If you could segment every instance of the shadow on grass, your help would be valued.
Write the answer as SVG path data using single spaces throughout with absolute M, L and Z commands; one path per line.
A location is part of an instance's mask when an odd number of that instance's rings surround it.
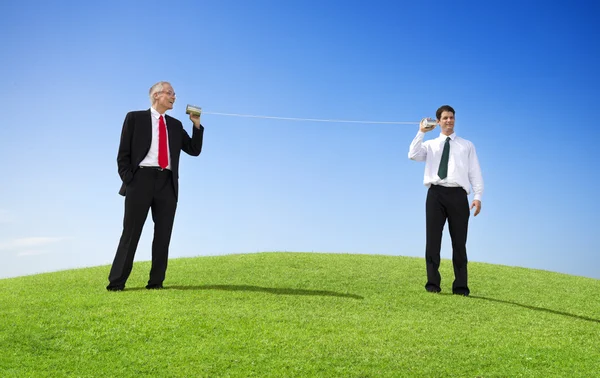
M 338 293 L 338 292 L 322 290 L 295 289 L 287 288 L 274 288 L 246 285 L 200 285 L 196 286 L 168 286 L 161 290 L 210 290 L 233 291 L 239 291 L 262 292 L 273 294 L 282 295 L 318 296 L 323 296 L 347 298 L 362 300 L 364 297 L 354 294 Z M 145 288 L 130 288 L 132 289 L 127 289 L 128 291 L 145 290 Z
M 598 323 L 600 323 L 600 319 L 596 319 L 589 317 L 583 316 L 555 310 L 527 305 L 509 301 L 491 298 L 471 295 L 467 298 L 472 298 L 481 300 L 485 300 L 493 302 L 502 303 L 525 308 L 537 311 L 545 312 L 558 315 L 565 316 L 577 319 Z

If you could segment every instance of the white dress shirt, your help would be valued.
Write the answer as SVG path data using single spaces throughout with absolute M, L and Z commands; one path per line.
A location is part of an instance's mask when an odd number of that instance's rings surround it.
M 152 139 L 150 148 L 146 157 L 140 162 L 139 166 L 147 166 L 158 167 L 158 149 L 159 127 L 159 117 L 162 115 L 166 126 L 167 121 L 165 115 L 160 113 L 151 106 L 152 133 Z M 170 150 L 168 140 L 168 127 L 167 129 L 167 150 L 169 158 L 168 163 L 166 169 L 171 169 L 170 158 Z
M 448 176 L 443 180 L 437 175 L 445 142 L 448 136 L 441 133 L 437 138 L 423 142 L 425 133 L 419 131 L 411 143 L 408 155 L 409 159 L 417 161 L 425 161 L 424 185 L 428 187 L 432 185 L 437 185 L 449 187 L 462 187 L 469 195 L 473 187 L 474 196 L 474 200 L 481 200 L 484 187 L 481 170 L 473 143 L 469 141 L 459 137 L 454 133 L 450 135 L 450 149 L 448 167 Z

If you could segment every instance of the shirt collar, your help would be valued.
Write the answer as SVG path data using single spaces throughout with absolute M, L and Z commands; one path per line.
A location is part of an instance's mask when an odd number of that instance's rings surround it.
M 453 133 L 449 136 L 446 135 L 440 132 L 439 139 L 447 140 L 445 139 L 448 137 L 450 137 L 452 141 L 453 140 L 456 138 L 456 134 L 455 132 Z
M 157 110 L 152 107 L 151 108 L 151 112 L 152 116 L 156 119 L 159 119 L 160 115 L 162 115 L 164 119 L 165 118 L 165 114 L 160 114 Z

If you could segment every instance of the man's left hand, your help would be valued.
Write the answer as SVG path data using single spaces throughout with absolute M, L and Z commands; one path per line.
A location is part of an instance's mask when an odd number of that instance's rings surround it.
M 474 217 L 475 216 L 476 216 L 480 213 L 481 209 L 481 201 L 479 200 L 473 200 L 472 205 L 471 204 L 470 210 L 471 210 L 475 207 Z
M 200 115 L 198 115 L 190 114 L 190 119 L 193 123 L 195 128 L 200 129 Z

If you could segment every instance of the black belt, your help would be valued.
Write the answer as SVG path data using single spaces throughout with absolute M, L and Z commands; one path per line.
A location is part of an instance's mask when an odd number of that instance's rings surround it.
M 148 169 L 152 169 L 160 171 L 170 171 L 166 168 L 163 168 L 159 166 L 139 166 L 139 168 Z
M 459 190 L 463 191 L 466 195 L 466 192 L 464 188 L 460 186 L 455 186 L 457 187 L 451 186 L 446 186 L 431 184 L 430 187 L 431 189 L 438 190 L 454 191 Z

